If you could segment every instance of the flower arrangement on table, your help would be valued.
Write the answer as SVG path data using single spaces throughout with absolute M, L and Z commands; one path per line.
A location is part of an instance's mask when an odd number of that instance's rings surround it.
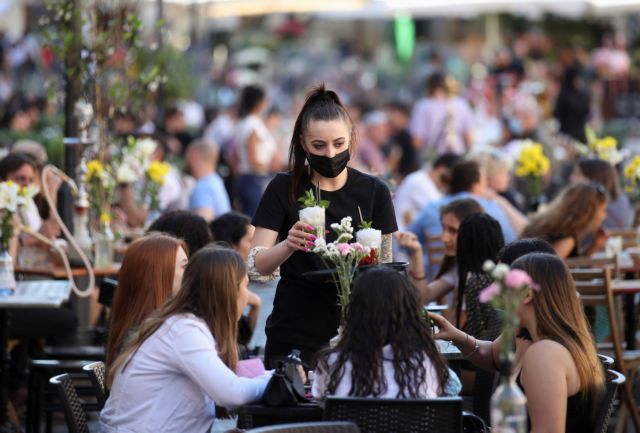
M 8 251 L 9 241 L 13 236 L 13 219 L 15 214 L 20 211 L 22 207 L 27 206 L 39 191 L 37 187 L 32 185 L 25 187 L 20 187 L 15 183 L 11 181 L 5 181 L 0 183 L 0 198 L 1 232 L 1 252 Z
M 635 155 L 631 160 L 624 168 L 624 177 L 626 185 L 626 191 L 631 194 L 638 196 L 640 192 L 636 189 L 640 183 L 640 155 Z
M 373 228 L 371 221 L 364 221 L 361 216 L 362 221 L 356 234 L 356 242 L 370 249 L 370 253 L 359 262 L 360 265 L 377 265 L 379 261 L 380 252 L 382 241 L 382 235 L 381 231 Z
M 157 211 L 160 205 L 159 196 L 160 188 L 164 185 L 165 179 L 171 168 L 169 163 L 157 161 L 154 161 L 150 163 L 146 173 L 146 187 L 150 202 L 149 207 L 149 211 Z
M 348 242 L 353 239 L 353 230 L 351 217 L 345 217 L 338 223 L 331 224 L 331 229 L 337 234 L 337 239 L 331 243 L 327 243 L 325 239 L 318 237 L 314 242 L 314 246 L 311 251 L 318 254 L 327 268 L 331 269 L 330 263 L 335 266 L 336 271 L 332 276 L 334 282 L 338 290 L 338 302 L 341 307 L 343 316 L 349 301 L 351 285 L 358 263 L 365 257 L 369 255 L 370 249 L 357 242 L 353 243 Z
M 609 136 L 599 138 L 591 126 L 587 125 L 585 128 L 585 134 L 587 141 L 587 145 L 578 144 L 578 152 L 584 156 L 592 158 L 602 159 L 610 163 L 614 166 L 622 162 L 625 157 L 625 152 L 618 149 L 618 143 L 615 137 Z
M 530 205 L 534 205 L 539 204 L 539 201 L 543 194 L 543 176 L 549 172 L 550 166 L 550 160 L 544 153 L 544 149 L 542 144 L 525 139 L 517 159 L 515 169 L 515 175 L 524 180 L 524 189 L 529 201 Z
M 517 315 L 517 310 L 521 303 L 529 292 L 529 290 L 539 290 L 539 286 L 535 284 L 531 278 L 525 271 L 518 269 L 512 269 L 506 264 L 496 264 L 489 260 L 483 264 L 483 270 L 489 274 L 495 281 L 480 293 L 479 298 L 480 302 L 485 303 L 490 303 L 493 307 L 502 311 L 503 316 L 502 344 L 500 350 L 502 361 L 511 361 L 515 350 L 514 345 L 514 339 L 520 326 Z
M 91 211 L 96 217 L 102 221 L 110 220 L 110 209 L 113 198 L 116 182 L 111 165 L 105 164 L 99 159 L 92 159 L 86 163 L 86 172 L 83 179 L 87 186 L 88 197 Z

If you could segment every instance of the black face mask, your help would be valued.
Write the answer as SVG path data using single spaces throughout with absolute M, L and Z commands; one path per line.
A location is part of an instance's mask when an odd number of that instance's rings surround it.
M 331 158 L 324 156 L 309 154 L 307 154 L 307 159 L 312 169 L 322 176 L 328 178 L 334 178 L 340 174 L 345 169 L 350 158 L 349 150 L 347 149 Z

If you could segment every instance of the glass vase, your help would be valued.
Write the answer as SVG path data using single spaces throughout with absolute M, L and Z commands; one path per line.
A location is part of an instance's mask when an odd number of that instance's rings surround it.
M 8 250 L 8 246 L 4 242 L 0 242 L 2 245 L 0 248 L 0 296 L 6 296 L 13 295 L 15 291 L 16 285 L 14 270 L 13 260 Z
M 503 361 L 501 364 L 501 379 L 500 384 L 493 394 L 491 400 L 491 415 L 492 433 L 527 433 L 528 429 L 528 424 L 526 398 L 524 394 L 516 382 L 516 376 L 511 373 L 511 361 Z
M 95 261 L 94 266 L 97 268 L 108 268 L 113 266 L 114 260 L 114 250 L 115 238 L 109 222 L 102 222 L 99 231 L 95 237 Z

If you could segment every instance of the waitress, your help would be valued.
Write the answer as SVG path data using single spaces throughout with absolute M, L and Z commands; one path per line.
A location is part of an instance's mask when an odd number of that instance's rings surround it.
M 321 199 L 330 202 L 325 211 L 326 228 L 351 215 L 354 227 L 359 224 L 361 210 L 363 219 L 374 222 L 372 227 L 382 232 L 381 262 L 391 262 L 391 236 L 397 229 L 394 210 L 389 191 L 385 184 L 376 178 L 347 167 L 355 140 L 354 127 L 336 92 L 326 90 L 322 84 L 310 93 L 295 122 L 289 155 L 289 172 L 279 174 L 269 183 L 251 223 L 256 227 L 249 259 L 250 272 L 264 276 L 273 275 L 280 266 L 281 279 L 278 284 L 272 313 L 267 320 L 266 333 L 265 361 L 268 368 L 273 368 L 278 359 L 285 357 L 294 349 L 300 350 L 303 361 L 310 364 L 316 352 L 327 345 L 330 339 L 337 334 L 340 314 L 335 284 L 308 280 L 301 275 L 306 272 L 320 270 L 325 268 L 318 256 L 310 251 L 315 237 L 307 225 L 299 220 L 299 199 L 306 191 L 320 189 Z M 331 232 L 327 234 L 327 242 L 335 241 L 335 234 Z

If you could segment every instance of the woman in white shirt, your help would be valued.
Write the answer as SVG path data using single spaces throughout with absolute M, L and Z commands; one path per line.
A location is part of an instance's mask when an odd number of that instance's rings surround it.
M 168 432 L 208 432 L 215 418 L 215 405 L 232 408 L 260 399 L 270 377 L 270 373 L 250 379 L 236 376 L 234 372 L 238 358 L 236 342 L 237 322 L 247 301 L 247 274 L 243 259 L 234 251 L 217 247 L 206 247 L 191 257 L 185 270 L 181 289 L 175 297 L 143 323 L 136 334 L 110 368 L 108 382 L 111 386 L 111 394 L 100 416 L 101 431 L 106 433 L 115 432 L 157 433 Z
M 239 120 L 236 130 L 235 140 L 238 166 L 238 176 L 236 184 L 237 193 L 242 205 L 242 212 L 252 217 L 255 213 L 262 195 L 270 179 L 270 174 L 273 170 L 273 163 L 277 150 L 277 144 L 261 117 L 266 105 L 266 100 L 264 90 L 256 86 L 248 86 L 243 89 L 239 110 Z
M 314 397 L 323 398 L 328 395 L 387 398 L 433 398 L 445 394 L 449 373 L 446 363 L 439 353 L 427 321 L 422 314 L 422 308 L 419 303 L 417 291 L 405 275 L 389 268 L 380 267 L 368 270 L 360 274 L 354 282 L 350 302 L 346 310 L 342 334 L 335 347 L 320 354 L 312 390 Z

